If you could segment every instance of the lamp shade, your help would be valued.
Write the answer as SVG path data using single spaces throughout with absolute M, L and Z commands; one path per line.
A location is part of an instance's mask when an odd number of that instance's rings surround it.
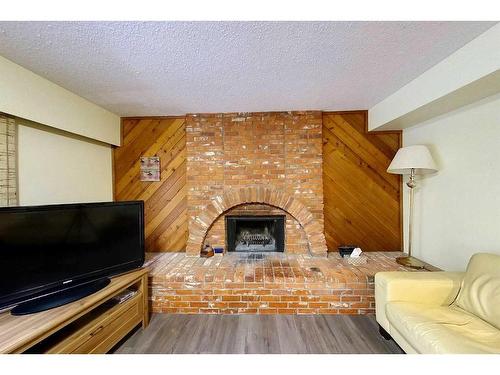
M 399 149 L 393 159 L 387 170 L 387 172 L 395 174 L 410 174 L 412 169 L 414 169 L 415 174 L 427 174 L 437 172 L 437 167 L 428 148 L 424 145 L 413 145 L 405 147 Z

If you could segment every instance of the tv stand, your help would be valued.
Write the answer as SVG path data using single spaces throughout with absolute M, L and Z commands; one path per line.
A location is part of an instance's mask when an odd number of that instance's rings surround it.
M 73 302 L 90 295 L 106 287 L 110 282 L 110 278 L 103 278 L 91 281 L 73 286 L 56 292 L 51 294 L 45 295 L 29 301 L 24 302 L 18 305 L 11 310 L 11 314 L 17 316 L 30 314 L 40 312 L 64 305 Z
M 0 314 L 0 353 L 106 353 L 139 324 L 144 328 L 149 324 L 148 293 L 148 270 L 143 268 L 120 275 L 111 278 L 108 285 L 94 293 L 73 302 L 48 310 L 26 315 L 12 315 L 8 310 Z M 114 298 L 129 290 L 136 291 L 132 297 L 120 303 Z

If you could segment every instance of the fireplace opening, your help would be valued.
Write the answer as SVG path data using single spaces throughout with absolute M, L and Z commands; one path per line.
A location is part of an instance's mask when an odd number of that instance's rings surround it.
M 228 216 L 225 217 L 226 227 L 226 235 L 227 251 L 246 252 L 284 252 L 285 223 L 285 215 L 261 216 Z

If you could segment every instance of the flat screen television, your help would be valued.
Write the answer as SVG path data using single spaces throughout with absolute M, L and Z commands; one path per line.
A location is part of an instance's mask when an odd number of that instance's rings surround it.
M 144 206 L 142 200 L 122 202 L 90 203 L 0 208 L 0 310 L 16 305 L 11 314 L 19 315 L 46 310 L 79 299 L 96 291 L 107 285 L 111 276 L 142 267 L 144 260 Z

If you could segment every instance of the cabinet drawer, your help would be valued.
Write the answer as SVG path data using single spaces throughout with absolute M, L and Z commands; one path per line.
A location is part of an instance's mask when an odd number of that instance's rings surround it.
M 56 345 L 48 350 L 47 353 L 105 353 L 110 349 L 136 325 L 143 319 L 143 297 L 142 293 L 137 293 L 133 298 L 123 303 L 114 306 L 104 313 L 87 322 L 85 325 Z

